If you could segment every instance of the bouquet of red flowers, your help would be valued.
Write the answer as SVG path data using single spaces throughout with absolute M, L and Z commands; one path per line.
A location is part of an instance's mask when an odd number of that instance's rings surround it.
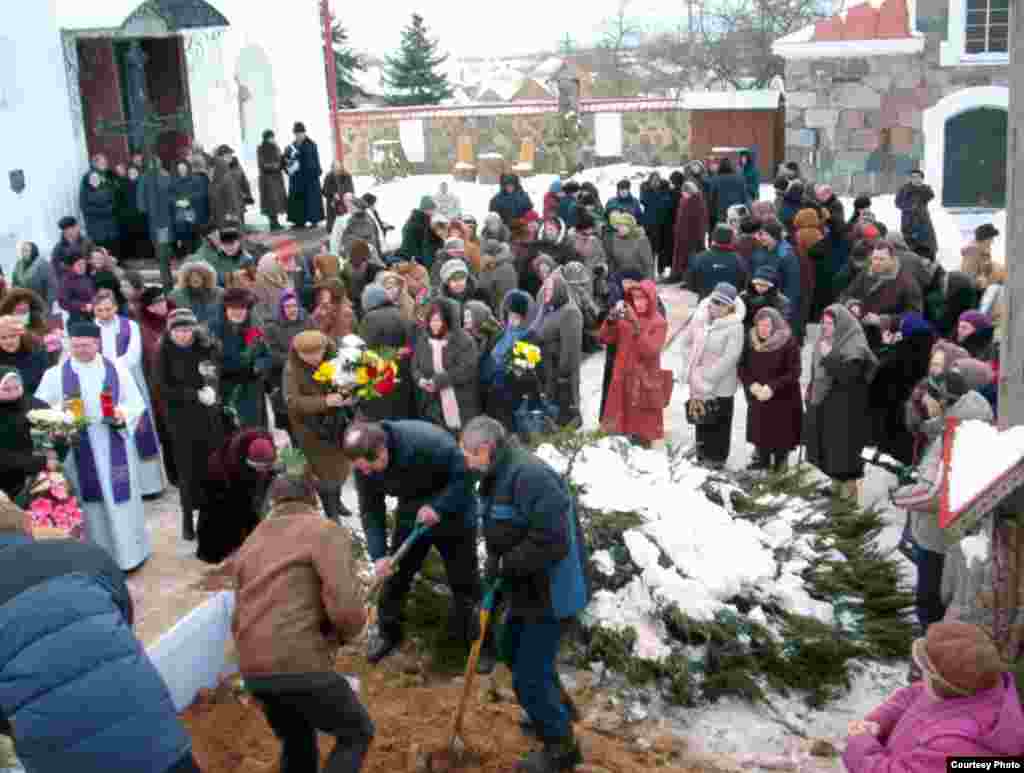
M 70 483 L 60 471 L 42 471 L 29 486 L 27 494 L 27 507 L 34 533 L 38 536 L 57 536 L 84 539 L 83 515 Z

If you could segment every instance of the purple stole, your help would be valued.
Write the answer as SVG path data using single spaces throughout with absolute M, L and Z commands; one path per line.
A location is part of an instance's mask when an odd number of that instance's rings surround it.
M 88 429 L 80 434 L 78 445 L 74 447 L 74 455 L 81 497 L 84 502 L 104 502 L 98 471 L 89 436 Z M 110 428 L 110 469 L 113 497 L 116 504 L 127 502 L 131 498 L 130 479 L 130 468 L 126 443 L 119 430 Z M 65 399 L 73 395 L 82 395 L 78 374 L 73 370 L 70 357 L 62 367 L 62 389 Z M 116 370 L 110 361 L 103 357 L 105 370 L 104 387 L 110 389 L 115 405 L 120 401 L 120 385 Z
M 159 445 L 153 422 L 147 408 L 139 420 L 134 433 L 134 439 L 140 459 L 149 459 L 159 455 Z M 125 316 L 118 316 L 119 326 L 116 342 L 116 353 L 118 357 L 124 356 L 130 344 L 131 332 L 130 322 Z

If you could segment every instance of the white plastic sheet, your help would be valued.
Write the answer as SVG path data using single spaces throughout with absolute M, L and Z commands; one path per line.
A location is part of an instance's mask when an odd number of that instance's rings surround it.
M 421 163 L 425 161 L 425 142 L 423 120 L 404 120 L 399 122 L 399 134 L 402 148 L 407 160 L 412 163 Z
M 237 665 L 227 663 L 226 646 L 232 636 L 231 622 L 236 596 L 230 591 L 224 591 L 214 596 L 183 618 L 146 651 L 167 685 L 177 711 L 182 711 L 193 702 L 200 688 L 214 688 L 222 677 L 237 670 Z
M 618 157 L 622 155 L 623 138 L 621 113 L 595 113 L 595 155 L 602 157 Z

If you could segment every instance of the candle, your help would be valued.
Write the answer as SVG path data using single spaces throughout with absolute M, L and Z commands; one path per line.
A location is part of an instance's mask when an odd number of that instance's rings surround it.
M 103 419 L 114 419 L 115 415 L 114 411 L 115 407 L 112 392 L 108 389 L 104 389 L 100 395 L 101 414 Z

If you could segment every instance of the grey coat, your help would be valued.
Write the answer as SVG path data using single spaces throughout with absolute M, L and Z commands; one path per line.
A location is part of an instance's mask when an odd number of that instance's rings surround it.
M 564 281 L 559 276 L 556 282 L 552 308 L 540 310 L 543 317 L 536 323 L 536 336 L 542 351 L 542 362 L 544 390 L 552 399 L 558 394 L 557 385 L 559 380 L 568 380 L 575 407 L 579 407 L 580 379 L 580 369 L 582 361 L 583 316 L 581 311 L 570 298 Z
M 455 393 L 462 425 L 480 413 L 479 376 L 479 356 L 477 346 L 472 337 L 463 330 L 461 316 L 456 304 L 452 300 L 440 300 L 448 329 L 448 342 L 443 355 L 444 373 L 435 373 L 429 335 L 426 330 L 421 331 L 415 345 L 411 369 L 419 416 L 441 426 L 445 425 L 438 391 L 431 393 L 419 388 L 420 379 L 432 379 L 439 388 L 452 387 Z
M 616 233 L 612 233 L 608 240 L 608 262 L 610 275 L 629 270 L 642 272 L 644 277 L 648 279 L 654 279 L 654 262 L 652 250 L 648 238 L 644 235 L 623 239 Z
M 503 245 L 493 265 L 487 265 L 487 258 L 482 258 L 481 271 L 477 278 L 475 296 L 489 305 L 491 309 L 497 312 L 502 309 L 505 296 L 510 291 L 518 287 L 518 278 L 515 257 L 507 245 Z
M 361 297 L 363 314 L 359 333 L 370 349 L 379 350 L 398 350 L 411 343 L 414 327 L 412 323 L 403 319 L 399 308 L 388 300 L 385 290 L 378 285 L 370 284 L 364 289 Z M 389 395 L 360 404 L 359 410 L 362 417 L 368 421 L 411 419 L 415 417 L 415 407 L 413 397 L 415 388 L 409 358 L 399 360 L 398 381 L 394 390 Z

